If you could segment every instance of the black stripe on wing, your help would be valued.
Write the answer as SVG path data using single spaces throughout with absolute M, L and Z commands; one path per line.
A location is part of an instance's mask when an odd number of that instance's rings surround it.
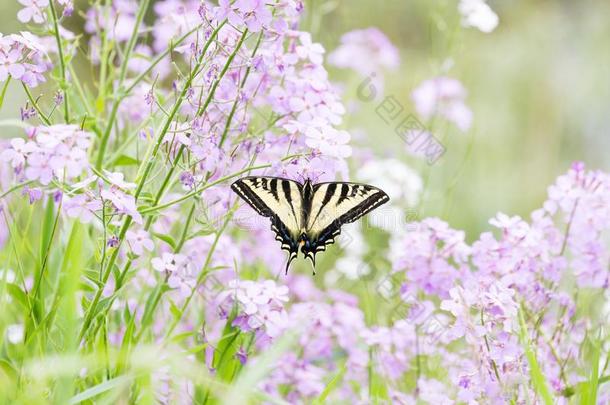
M 246 183 L 247 178 L 245 179 L 241 179 L 236 181 L 231 185 L 231 189 L 235 192 L 245 201 L 260 215 L 267 217 L 274 215 L 273 212 L 252 189 L 252 187 Z M 256 184 L 253 185 L 256 187 Z

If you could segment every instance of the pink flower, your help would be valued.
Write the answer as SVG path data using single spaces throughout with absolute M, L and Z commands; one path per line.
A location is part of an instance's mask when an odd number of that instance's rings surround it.
M 270 23 L 273 15 L 266 5 L 265 0 L 235 0 L 234 6 L 242 13 L 244 22 L 250 31 L 255 32 L 259 32 L 264 27 L 268 26 Z
M 324 155 L 340 158 L 345 158 L 351 156 L 351 147 L 347 144 L 351 138 L 347 131 L 337 130 L 329 126 L 320 129 L 310 128 L 306 131 L 306 144 L 313 149 L 317 149 Z
M 137 185 L 134 183 L 124 181 L 124 174 L 120 172 L 110 172 L 104 169 L 104 173 L 106 177 L 110 182 L 112 186 L 115 186 L 124 190 L 134 189 Z
M 470 128 L 472 120 L 472 112 L 466 105 L 464 101 L 466 97 L 466 91 L 462 85 L 458 80 L 446 77 L 439 77 L 425 81 L 413 91 L 412 98 L 418 112 L 424 119 L 428 120 L 435 115 L 439 115 L 452 122 L 462 131 L 466 131 Z
M 177 271 L 186 261 L 186 256 L 180 254 L 164 253 L 163 252 L 162 257 L 156 257 L 151 260 L 151 263 L 154 269 L 159 272 L 164 272 L 171 273 Z
M 148 232 L 142 229 L 137 231 L 132 231 L 130 230 L 126 232 L 126 239 L 130 246 L 133 253 L 139 256 L 143 254 L 145 249 L 152 253 L 154 247 L 154 243 L 150 238 Z
M 27 155 L 37 150 L 37 148 L 34 142 L 26 141 L 21 138 L 13 138 L 10 142 L 11 147 L 3 151 L 0 155 L 0 159 L 3 161 L 9 162 L 13 168 L 17 168 L 23 166 Z
M 343 68 L 349 68 L 354 70 L 364 76 L 368 76 L 375 72 L 379 73 L 383 68 L 396 69 L 400 63 L 400 59 L 398 50 L 390 41 L 383 32 L 373 26 L 366 29 L 356 30 L 345 33 L 341 38 L 341 45 L 329 55 L 328 60 L 330 64 Z
M 111 202 L 117 212 L 125 214 L 131 216 L 136 223 L 142 224 L 143 220 L 141 214 L 137 210 L 135 199 L 134 197 L 125 193 L 115 186 L 114 186 L 109 189 L 102 190 L 100 193 L 101 197 Z
M 22 32 L 21 35 L 15 34 L 4 36 L 0 33 L 0 82 L 5 81 L 9 76 L 17 80 L 21 81 L 29 87 L 34 87 L 45 80 L 43 75 L 51 66 L 49 59 L 39 38 L 28 32 Z
M 28 156 L 28 164 L 25 170 L 25 175 L 28 180 L 38 180 L 41 184 L 46 185 L 50 183 L 53 178 L 53 168 L 51 167 L 49 159 L 47 157 L 40 153 L 35 152 Z
M 221 293 L 218 297 L 219 306 L 222 310 L 222 313 L 227 314 L 236 302 L 239 307 L 239 311 L 233 323 L 245 331 L 258 330 L 264 331 L 266 336 L 270 338 L 278 336 L 285 325 L 286 314 L 283 307 L 284 303 L 288 301 L 288 289 L 284 286 L 277 286 L 275 282 L 271 280 L 266 280 L 262 282 L 255 282 L 247 280 L 232 280 L 229 285 L 229 289 Z
M 243 24 L 243 19 L 237 12 L 237 8 L 235 4 L 233 5 L 231 4 L 231 0 L 219 0 L 219 6 L 214 8 L 215 18 L 220 21 L 227 19 L 229 23 L 235 26 L 239 26 Z
M 196 276 L 186 256 L 181 254 L 174 254 L 165 252 L 161 258 L 157 257 L 153 258 L 151 262 L 155 270 L 166 274 L 168 286 L 177 291 L 179 297 L 184 299 L 190 295 L 196 284 Z
M 73 218 L 77 218 L 83 223 L 89 223 L 95 219 L 94 212 L 102 209 L 101 201 L 92 199 L 85 194 L 78 194 L 73 197 L 64 197 L 63 208 L 67 216 Z
M 18 0 L 20 4 L 21 4 L 25 7 L 19 11 L 17 15 L 18 20 L 23 23 L 27 23 L 31 21 L 37 24 L 41 24 L 46 21 L 46 12 L 45 8 L 49 6 L 49 0 Z
M 311 38 L 311 34 L 303 31 L 299 37 L 301 44 L 296 47 L 296 52 L 298 56 L 302 59 L 306 59 L 315 64 L 322 64 L 323 60 L 323 55 L 325 51 L 322 45 L 318 43 L 313 43 Z
M 89 165 L 87 154 L 91 135 L 74 125 L 54 125 L 28 128 L 28 136 L 32 139 L 28 142 L 20 138 L 11 139 L 11 148 L 6 150 L 0 155 L 0 159 L 9 161 L 18 172 L 25 164 L 25 176 L 30 180 L 38 180 L 44 185 L 48 185 L 55 178 L 62 181 L 78 178 Z

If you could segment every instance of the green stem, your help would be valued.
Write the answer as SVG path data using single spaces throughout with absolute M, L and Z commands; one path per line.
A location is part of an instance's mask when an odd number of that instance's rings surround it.
M 196 203 L 194 201 L 189 211 L 185 225 L 184 225 L 182 233 L 180 237 L 179 241 L 174 250 L 176 253 L 180 251 L 186 241 L 186 238 L 188 233 L 188 229 L 190 224 L 196 207 Z
M 2 107 L 5 96 L 9 85 L 11 80 L 11 76 L 8 76 L 0 94 L 0 108 Z
M 55 8 L 54 1 L 49 1 L 49 2 L 53 23 L 54 31 L 54 35 L 57 43 L 59 60 L 60 60 L 60 67 L 61 81 L 60 86 L 63 91 L 64 95 L 64 119 L 66 123 L 70 123 L 69 105 L 69 101 L 67 89 L 68 87 L 66 79 L 66 68 L 65 64 L 63 47 L 62 42 L 60 37 L 57 13 Z
M 79 81 L 78 76 L 74 70 L 73 66 L 69 64 L 68 68 L 73 79 L 77 92 L 82 103 L 85 109 L 87 116 L 93 116 L 91 106 L 89 105 L 89 101 L 85 93 L 80 80 Z
M 236 111 L 237 106 L 239 98 L 239 93 L 234 102 L 226 123 L 225 127 L 223 132 L 219 143 L 219 147 L 222 147 L 227 135 L 233 118 Z M 251 54 L 251 60 L 255 56 L 258 49 L 262 39 L 263 33 L 262 30 L 258 37 L 257 42 Z M 246 69 L 244 76 L 240 84 L 240 89 L 244 89 L 243 88 L 251 70 L 251 64 Z
M 175 47 L 183 42 L 187 38 L 201 27 L 201 24 L 188 32 L 181 37 L 174 43 L 173 43 L 163 52 L 156 57 L 151 63 L 146 70 L 139 74 L 133 81 L 129 87 L 125 90 L 125 94 L 129 94 L 152 70 L 157 64 L 172 52 Z
M 136 21 L 133 27 L 132 34 L 126 47 L 121 65 L 117 87 L 117 91 L 115 92 L 114 99 L 106 129 L 103 133 L 96 161 L 96 168 L 100 169 L 103 162 L 104 155 L 107 147 L 108 142 L 116 117 L 119 106 L 125 95 L 122 87 L 127 73 L 127 69 L 130 56 L 135 46 L 140 26 L 148 7 L 150 0 L 142 0 L 136 17 Z
M 50 126 L 51 124 L 50 120 L 43 114 L 38 104 L 34 99 L 30 91 L 27 86 L 23 83 L 22 84 L 22 85 L 30 102 L 34 108 L 37 112 L 39 117 L 45 124 Z
M 0 194 L 0 199 L 4 198 L 5 197 L 14 191 L 26 186 L 34 182 L 33 180 L 31 180 L 21 183 L 18 184 L 10 188 L 5 192 L 1 195 Z
M 237 53 L 240 49 L 247 35 L 248 31 L 249 30 L 245 29 L 238 43 L 233 51 L 229 56 L 217 80 L 214 82 L 207 98 L 203 105 L 199 107 L 196 116 L 201 116 L 206 110 L 211 101 L 220 82 L 228 70 Z
M 196 283 L 180 310 L 179 316 L 175 317 L 172 323 L 165 334 L 164 340 L 167 340 L 175 328 L 179 323 L 182 317 L 199 286 L 204 280 L 208 273 L 209 266 L 214 252 L 217 246 L 221 236 L 229 223 L 233 213 L 231 210 L 227 215 L 222 227 L 217 232 L 213 242 L 209 250 Z

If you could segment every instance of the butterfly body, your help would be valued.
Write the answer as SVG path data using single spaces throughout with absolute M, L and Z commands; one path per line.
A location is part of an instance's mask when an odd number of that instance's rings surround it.
M 315 269 L 315 256 L 318 252 L 326 250 L 326 246 L 334 242 L 334 238 L 340 234 L 342 225 L 356 220 L 389 200 L 387 194 L 381 190 L 372 186 L 354 183 L 334 182 L 313 184 L 309 179 L 302 183 L 291 180 L 275 177 L 252 176 L 239 179 L 230 187 L 259 214 L 271 218 L 271 229 L 275 232 L 277 240 L 282 244 L 281 249 L 289 251 L 289 258 L 286 267 L 286 273 L 290 264 L 297 256 L 299 249 L 305 257 L 310 259 Z

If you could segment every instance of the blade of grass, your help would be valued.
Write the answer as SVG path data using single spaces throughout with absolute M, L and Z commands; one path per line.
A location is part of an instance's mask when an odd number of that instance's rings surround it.
M 319 396 L 313 401 L 313 405 L 321 405 L 325 403 L 326 399 L 331 392 L 336 388 L 341 381 L 347 369 L 344 364 L 341 368 L 331 380 L 327 385 Z
M 78 346 L 78 341 L 76 335 L 72 332 L 78 329 L 78 318 L 79 302 L 78 293 L 81 274 L 85 267 L 85 240 L 83 228 L 79 221 L 74 221 L 63 258 L 57 295 L 58 309 L 57 328 L 68 333 L 62 333 L 62 338 L 63 352 L 68 353 L 75 352 Z M 66 403 L 74 391 L 75 378 L 69 377 L 65 377 L 58 380 L 55 391 L 55 403 Z
M 522 308 L 520 309 L 518 314 L 520 327 L 519 335 L 529 364 L 530 376 L 534 389 L 541 397 L 545 405 L 553 405 L 554 401 L 547 381 L 542 372 L 538 363 L 535 352 L 532 346 L 529 338 Z
M 93 398 L 105 392 L 116 389 L 122 390 L 128 385 L 131 379 L 128 375 L 124 375 L 119 377 L 107 380 L 84 391 L 72 397 L 68 402 L 68 404 L 77 404 Z

